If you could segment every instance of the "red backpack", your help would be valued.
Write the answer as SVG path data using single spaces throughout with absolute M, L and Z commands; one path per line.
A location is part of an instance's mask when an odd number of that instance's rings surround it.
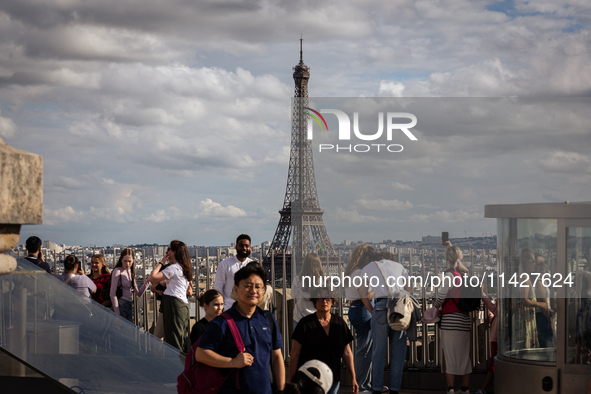
M 217 394 L 229 375 L 223 376 L 220 369 L 201 363 L 195 361 L 195 352 L 201 337 L 189 350 L 186 358 L 184 371 L 177 377 L 177 390 L 179 394 Z M 234 321 L 228 313 L 222 313 L 221 316 L 225 317 L 235 342 L 240 353 L 244 352 L 245 348 L 239 331 Z M 237 370 L 236 377 L 236 388 L 240 390 L 238 374 Z

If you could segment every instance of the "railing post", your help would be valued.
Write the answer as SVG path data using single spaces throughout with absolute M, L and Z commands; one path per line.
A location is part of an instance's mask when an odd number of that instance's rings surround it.
M 342 319 L 344 310 L 343 308 L 343 304 L 344 300 L 343 295 L 343 290 L 344 284 L 341 284 L 341 286 L 339 286 L 339 295 L 338 293 L 339 299 L 339 314 Z M 337 277 L 342 271 L 341 251 L 341 249 L 338 252 L 338 266 Z M 327 262 L 330 263 L 330 258 L 327 251 Z
M 428 362 L 427 357 L 427 350 L 429 345 L 429 341 L 428 328 L 426 322 L 421 322 L 422 326 L 422 366 L 426 367 Z M 421 304 L 423 312 L 427 309 L 426 306 L 426 288 L 427 284 L 428 283 L 424 282 L 421 291 Z M 425 272 L 425 250 L 421 248 L 421 276 L 423 281 L 426 279 Z
M 276 302 L 275 283 L 275 257 L 274 250 L 270 249 L 271 261 L 271 277 L 272 295 L 273 293 L 272 302 L 272 306 L 276 306 Z M 274 312 L 272 307 L 271 309 L 272 313 L 276 313 Z
M 437 323 L 435 326 L 435 333 L 434 337 L 435 341 L 434 349 L 435 357 L 435 365 L 437 368 L 440 364 L 439 349 L 440 331 L 439 326 Z M 438 262 L 437 260 L 438 256 L 437 249 L 434 249 L 435 269 L 435 275 L 439 276 L 438 266 Z M 435 299 L 437 299 L 439 290 L 439 288 L 435 288 Z
M 147 290 L 143 293 L 142 297 L 143 313 L 143 325 L 145 330 L 147 331 L 149 330 L 148 323 L 148 314 L 149 310 L 148 305 Z M 145 250 L 146 249 L 142 248 L 142 256 L 143 278 L 145 283 L 147 281 L 146 272 L 146 265 Z
M 207 292 L 210 288 L 210 277 L 211 273 L 210 266 L 210 261 L 209 248 L 207 248 L 206 251 L 206 290 Z
M 158 308 L 158 302 L 155 291 L 154 293 L 153 291 L 153 323 L 154 329 L 156 329 L 158 318 L 159 313 Z M 154 248 L 153 246 L 151 252 L 152 256 L 152 270 L 156 267 L 156 262 Z
M 282 338 L 288 338 L 288 330 L 287 321 L 288 317 L 287 308 L 287 293 L 286 288 L 287 290 L 286 279 L 286 253 L 284 249 L 283 254 L 283 263 L 282 268 L 283 278 L 283 282 L 282 289 L 283 287 L 282 296 Z M 289 352 L 289 341 L 285 341 L 284 344 L 285 352 L 284 357 L 284 361 L 287 361 L 287 355 Z M 294 257 L 292 253 L 292 261 Z M 293 260 L 292 264 L 295 262 Z

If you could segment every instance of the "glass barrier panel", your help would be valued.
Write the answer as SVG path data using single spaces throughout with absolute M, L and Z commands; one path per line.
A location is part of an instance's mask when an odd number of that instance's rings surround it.
M 133 393 L 176 393 L 176 379 L 185 366 L 179 351 L 122 318 L 26 260 L 19 258 L 17 270 L 12 274 L 0 276 L 0 346 L 22 361 L 70 387 L 77 386 L 76 390 L 97 393 L 112 393 L 116 392 Z
M 567 229 L 567 251 L 566 270 L 571 276 L 575 284 L 567 293 L 567 311 L 568 317 L 566 321 L 566 354 L 565 363 L 570 364 L 591 364 L 591 274 L 589 264 L 591 260 L 591 227 L 572 227 Z
M 556 275 L 561 275 L 557 271 L 557 219 L 498 219 L 498 244 L 499 266 L 498 282 L 499 292 L 499 353 L 503 356 L 518 359 L 545 362 L 556 362 L 556 343 L 555 343 L 557 294 L 552 285 Z

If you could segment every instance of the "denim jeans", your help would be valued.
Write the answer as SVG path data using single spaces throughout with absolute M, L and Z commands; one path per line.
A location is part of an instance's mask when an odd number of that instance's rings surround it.
M 373 345 L 371 325 L 371 315 L 361 301 L 353 301 L 349 309 L 348 317 L 355 330 L 355 334 L 357 343 L 354 361 L 355 371 L 357 382 L 359 386 L 359 391 L 368 391 L 372 390 L 371 382 L 372 354 Z
M 379 299 L 375 304 L 373 315 L 371 322 L 372 337 L 374 345 L 372 359 L 372 382 L 373 390 L 381 391 L 384 383 L 384 372 L 387 343 L 388 337 L 390 340 L 390 376 L 389 389 L 395 391 L 401 390 L 401 383 L 405 361 L 407 348 L 407 338 L 406 331 L 397 331 L 391 330 L 387 322 L 387 299 Z
M 122 298 L 119 298 L 119 308 L 120 316 L 124 318 L 132 323 L 134 323 L 133 307 L 133 303 L 130 301 L 126 300 Z
M 326 394 L 338 394 L 339 392 L 340 385 L 340 381 L 337 381 L 336 383 L 335 381 L 329 390 Z

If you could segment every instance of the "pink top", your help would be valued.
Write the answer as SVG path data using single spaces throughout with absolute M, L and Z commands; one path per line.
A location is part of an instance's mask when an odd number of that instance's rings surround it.
M 110 293 L 113 309 L 119 315 L 119 304 L 116 295 L 117 287 L 121 285 L 123 290 L 121 299 L 122 298 L 132 302 L 131 288 L 132 288 L 130 269 L 125 271 L 120 267 L 116 267 L 111 274 L 111 284 Z M 136 281 L 134 281 L 133 286 L 134 293 L 139 297 L 144 293 L 149 284 L 146 280 L 140 289 L 138 289 Z
M 484 296 L 483 295 L 482 299 L 486 308 L 488 309 L 489 313 L 489 320 L 491 328 L 490 331 L 490 342 L 498 342 L 498 332 L 497 305 L 492 302 L 488 297 Z

